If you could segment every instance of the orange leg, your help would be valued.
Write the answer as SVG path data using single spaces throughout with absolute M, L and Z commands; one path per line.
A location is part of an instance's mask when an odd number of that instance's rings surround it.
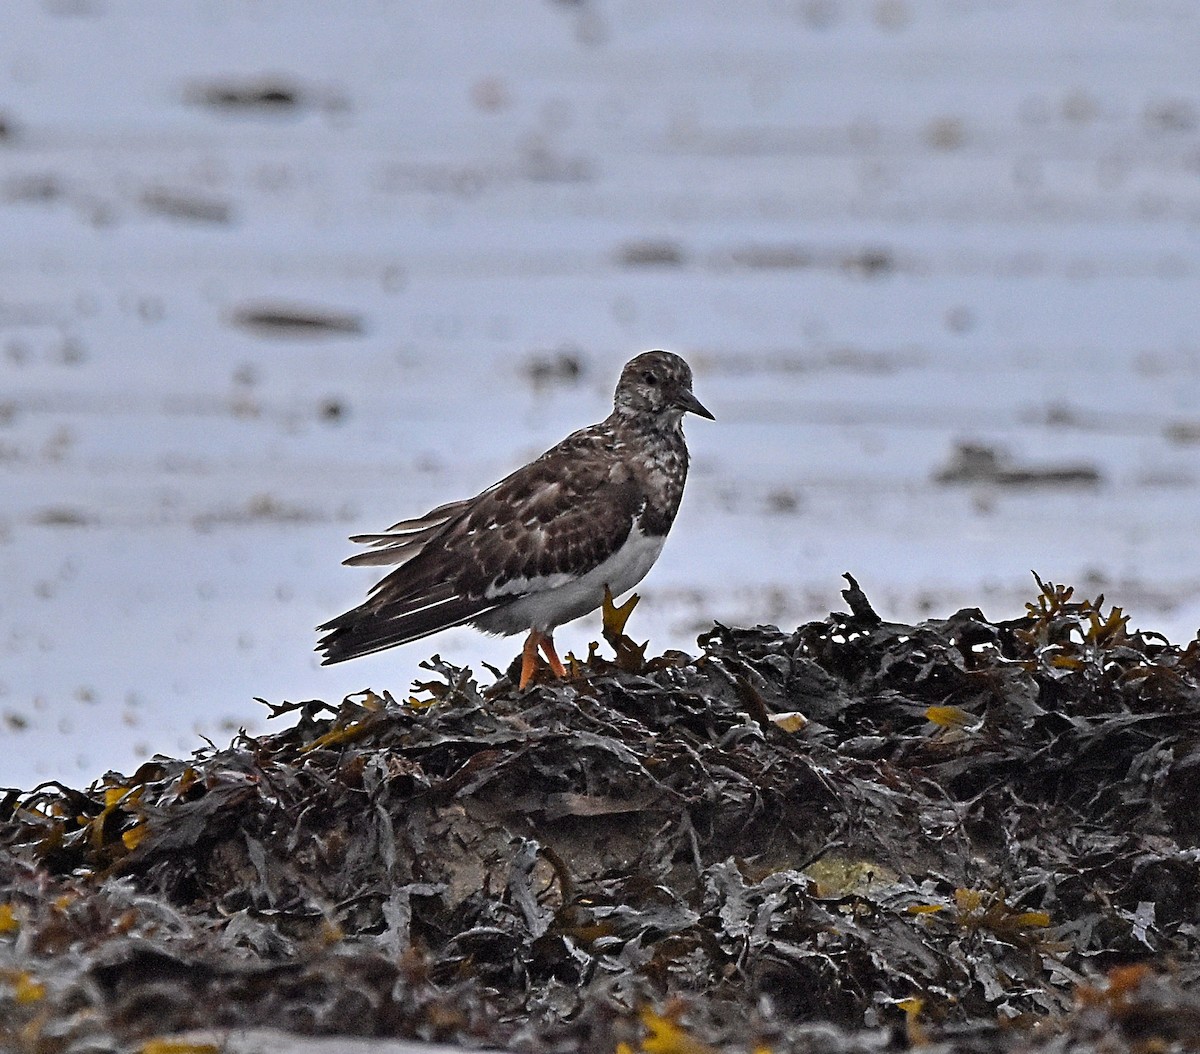
M 567 672 L 563 664 L 557 655 L 551 634 L 540 635 L 540 646 L 555 676 L 561 679 L 567 677 Z
M 564 679 L 568 673 L 557 655 L 551 635 L 543 634 L 536 630 L 531 630 L 522 650 L 522 665 L 519 689 L 523 690 L 532 682 L 536 669 L 539 646 L 541 648 L 555 676 Z
M 524 690 L 533 679 L 537 661 L 537 652 L 540 635 L 535 629 L 531 631 L 523 647 L 522 658 L 522 666 L 519 686 L 519 690 Z

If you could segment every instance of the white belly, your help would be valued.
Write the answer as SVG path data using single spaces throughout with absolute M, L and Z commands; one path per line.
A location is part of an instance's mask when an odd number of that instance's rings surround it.
M 622 547 L 601 564 L 579 577 L 557 574 L 534 580 L 513 580 L 488 595 L 499 596 L 516 593 L 527 594 L 500 609 L 486 613 L 475 620 L 475 625 L 488 632 L 508 634 L 536 629 L 545 633 L 601 607 L 605 585 L 615 597 L 630 589 L 644 578 L 659 556 L 666 536 L 646 536 L 635 526 Z

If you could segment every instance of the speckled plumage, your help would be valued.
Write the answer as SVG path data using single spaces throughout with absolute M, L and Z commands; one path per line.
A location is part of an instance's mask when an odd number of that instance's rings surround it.
M 679 508 L 687 475 L 688 455 L 681 424 L 686 411 L 713 417 L 691 394 L 691 370 L 681 357 L 661 350 L 641 354 L 625 365 L 616 389 L 613 413 L 602 422 L 577 431 L 531 462 L 475 497 L 441 506 L 419 518 L 401 521 L 383 533 L 353 537 L 371 548 L 344 561 L 353 565 L 395 565 L 362 604 L 319 628 L 326 665 L 374 652 L 466 622 L 490 633 L 539 632 L 547 637 L 555 627 L 600 607 L 606 583 L 616 595 L 638 583 L 653 563 Z

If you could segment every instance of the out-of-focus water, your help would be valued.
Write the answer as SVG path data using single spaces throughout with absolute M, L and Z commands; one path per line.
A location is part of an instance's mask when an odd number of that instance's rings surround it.
M 1200 338 L 1200 9 L 1188 2 L 862 2 L 445 4 L 378 0 L 338 9 L 317 0 L 21 1 L 5 9 L 0 60 L 0 785 L 87 778 L 160 749 L 177 754 L 264 718 L 253 698 L 334 698 L 369 685 L 401 694 L 433 650 L 458 662 L 504 664 L 520 646 L 462 630 L 341 667 L 318 668 L 312 627 L 358 601 L 374 575 L 338 566 L 350 535 L 483 488 L 572 429 L 605 416 L 620 363 L 645 347 L 671 347 L 694 363 L 697 392 L 719 420 L 689 422 L 694 469 L 682 513 L 630 629 L 657 647 L 687 647 L 709 621 L 798 623 L 840 606 L 841 571 L 853 571 L 884 616 L 909 619 L 971 605 L 1010 618 L 1033 593 L 1030 568 L 1125 606 L 1136 624 L 1189 638 L 1197 628 Z M 965 442 L 997 455 L 991 481 L 939 484 Z M 598 632 L 594 618 L 562 629 L 559 644 L 582 652 Z M 1084 483 L 1029 485 L 1027 469 L 1080 470 Z

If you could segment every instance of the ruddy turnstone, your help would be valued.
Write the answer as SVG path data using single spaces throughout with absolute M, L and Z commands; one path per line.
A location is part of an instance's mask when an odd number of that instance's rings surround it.
M 554 648 L 553 629 L 601 607 L 606 586 L 615 597 L 639 583 L 657 559 L 680 504 L 689 463 L 681 419 L 688 412 L 714 419 L 692 392 L 692 373 L 686 362 L 674 353 L 658 350 L 640 354 L 625 364 L 615 391 L 613 412 L 606 420 L 575 432 L 528 464 L 472 498 L 443 505 L 419 517 L 400 521 L 383 533 L 353 536 L 351 540 L 372 547 L 343 561 L 349 565 L 399 565 L 371 589 L 367 601 L 319 627 L 323 666 L 372 653 L 465 623 L 498 635 L 527 631 L 519 687 L 525 688 L 533 676 L 539 646 L 557 677 L 567 674 Z

